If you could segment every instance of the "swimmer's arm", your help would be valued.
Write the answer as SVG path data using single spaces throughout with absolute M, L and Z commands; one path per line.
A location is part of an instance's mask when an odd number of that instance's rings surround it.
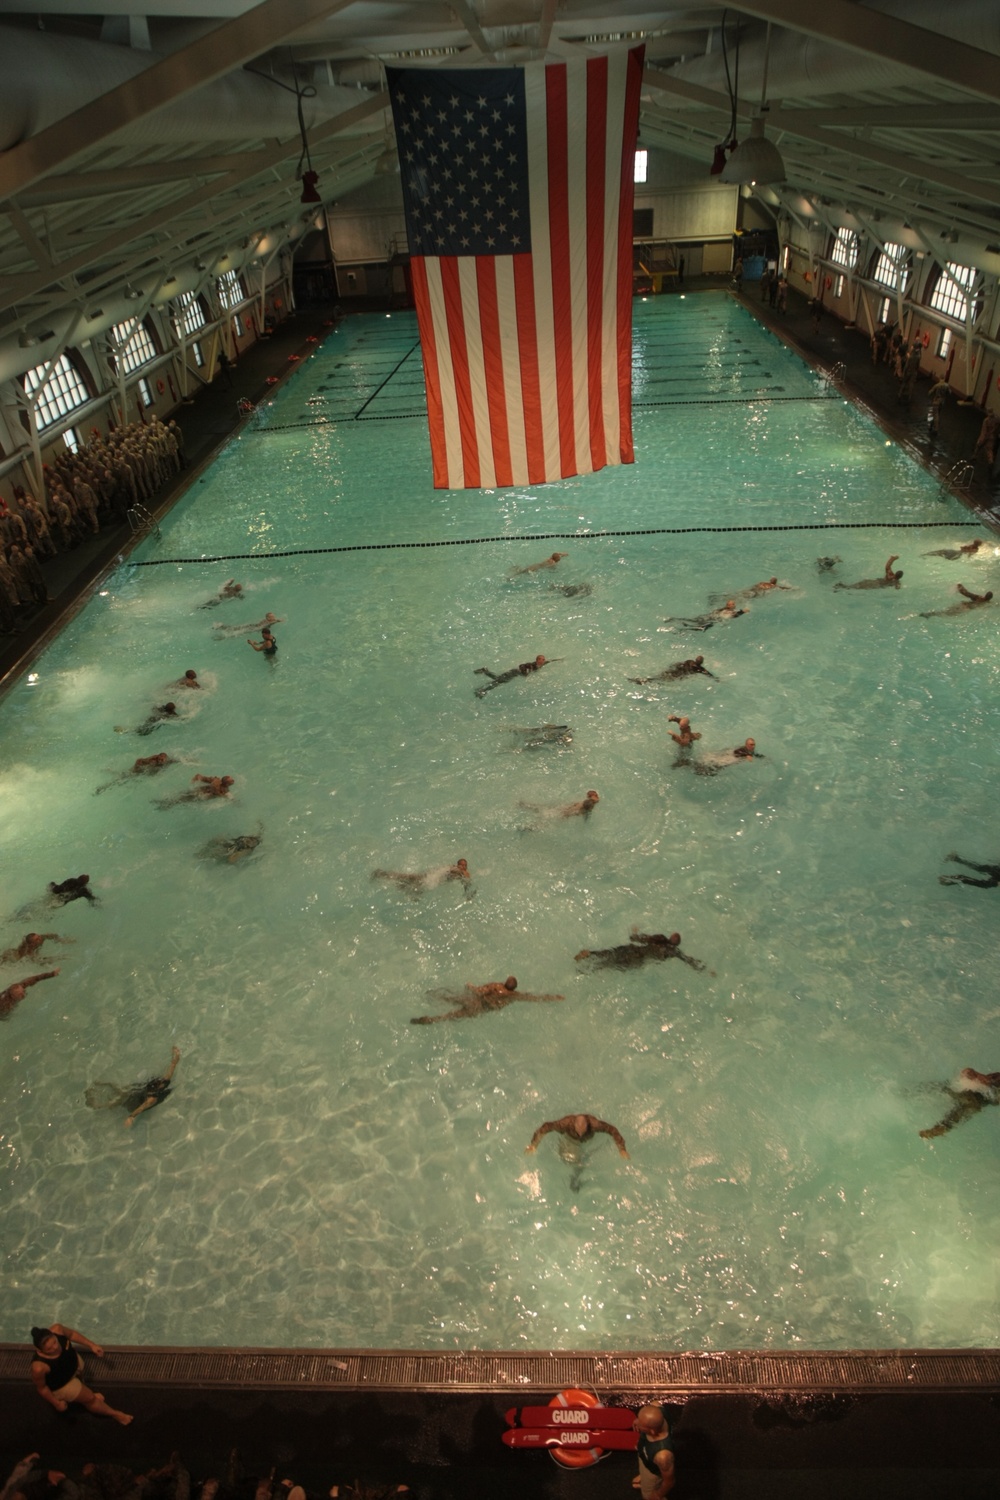
M 617 1128 L 606 1122 L 598 1121 L 593 1124 L 593 1128 L 595 1132 L 601 1132 L 609 1134 L 615 1143 L 622 1157 L 628 1158 L 628 1154 L 624 1140 Z
M 163 1076 L 169 1082 L 172 1078 L 181 1056 L 179 1049 L 175 1045 L 172 1049 L 172 1057 L 170 1065 L 168 1069 Z
M 147 1110 L 155 1106 L 158 1101 L 155 1095 L 151 1095 L 146 1098 L 144 1102 L 128 1115 L 124 1123 L 126 1127 L 131 1127 L 136 1117 Z
M 82 1344 L 98 1357 L 103 1357 L 104 1352 L 103 1347 L 94 1343 L 80 1332 L 72 1329 L 67 1326 L 56 1323 L 49 1326 L 51 1331 L 68 1339 L 73 1343 Z
M 25 988 L 30 987 L 43 980 L 49 979 L 58 975 L 60 971 L 57 967 L 51 971 L 48 971 L 27 977 L 17 982 Z
M 254 641 L 248 638 L 247 643 L 251 645 L 254 650 L 258 652 L 264 649 L 261 644 Z
M 547 1134 L 560 1129 L 563 1121 L 555 1121 L 545 1123 L 537 1129 L 533 1136 L 531 1141 L 526 1149 L 525 1154 L 529 1154 L 534 1153 L 540 1140 Z
M 68 1403 L 55 1396 L 45 1382 L 45 1376 L 50 1366 L 39 1361 L 33 1360 L 30 1367 L 32 1380 L 40 1396 L 57 1411 L 62 1412 L 66 1411 Z M 51 1330 L 55 1332 L 55 1325 Z
M 683 953 L 678 948 L 675 955 L 691 967 L 699 971 L 704 970 L 705 966 L 703 962 Z

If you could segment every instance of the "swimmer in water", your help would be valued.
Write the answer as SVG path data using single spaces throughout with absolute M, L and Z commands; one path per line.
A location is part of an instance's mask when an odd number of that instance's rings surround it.
M 540 726 L 530 727 L 510 726 L 506 732 L 521 741 L 519 749 L 534 750 L 553 746 L 564 747 L 571 745 L 573 738 L 573 733 L 569 725 L 546 724 Z
M 505 981 L 476 986 L 466 983 L 464 990 L 457 993 L 441 990 L 427 992 L 432 996 L 445 1003 L 458 1002 L 456 1008 L 439 1015 L 411 1018 L 411 1024 L 431 1024 L 437 1022 L 474 1018 L 489 1012 L 500 1010 L 517 1001 L 541 1003 L 563 1001 L 563 995 L 522 993 L 517 992 L 517 978 L 510 975 Z
M 699 656 L 679 662 L 657 674 L 643 679 L 629 676 L 628 680 L 639 685 L 644 685 L 657 682 L 678 680 L 684 677 L 697 674 L 706 675 L 718 681 L 717 676 L 703 666 L 704 656 Z
M 954 1101 L 953 1106 L 941 1121 L 932 1127 L 918 1132 L 923 1139 L 935 1138 L 946 1133 L 987 1106 L 1000 1104 L 1000 1072 L 984 1074 L 968 1067 L 960 1072 L 958 1089 L 942 1084 L 940 1089 Z
M 48 888 L 51 897 L 56 897 L 55 901 L 49 901 L 53 905 L 64 905 L 78 899 L 85 899 L 92 903 L 96 903 L 98 899 L 89 888 L 90 874 L 83 874 L 76 877 L 70 877 L 59 883 L 50 882 Z
M 563 805 L 549 806 L 534 804 L 522 800 L 517 806 L 551 819 L 566 819 L 574 817 L 588 817 L 600 800 L 598 791 L 589 789 L 582 800 Z
M 558 593 L 568 598 L 581 597 L 588 597 L 593 593 L 592 584 L 584 583 L 565 585 L 559 585 L 552 582 L 549 586 L 549 591 Z
M 202 848 L 200 852 L 202 858 L 234 864 L 252 854 L 262 843 L 262 825 L 258 824 L 258 833 L 254 835 L 244 835 L 232 837 L 219 836 L 209 840 Z
M 198 681 L 196 672 L 190 669 L 185 672 L 183 677 L 175 682 L 168 685 L 170 689 L 202 689 L 202 684 Z
M 465 890 L 466 899 L 472 899 L 476 893 L 472 884 L 467 861 L 460 857 L 454 864 L 425 872 L 414 873 L 377 869 L 372 872 L 372 880 L 380 879 L 392 882 L 415 897 L 446 882 L 461 881 Z
M 680 949 L 681 935 L 676 932 L 668 936 L 661 933 L 652 935 L 639 932 L 638 927 L 632 927 L 629 943 L 602 950 L 582 950 L 575 955 L 575 962 L 587 962 L 591 967 L 628 969 L 642 966 L 648 961 L 664 961 L 676 957 L 699 972 L 705 969 L 704 963 L 688 955 L 683 954 Z
M 816 559 L 817 570 L 821 573 L 830 572 L 838 564 L 842 561 L 840 555 L 832 555 L 830 556 L 820 557 Z
M 853 584 L 846 584 L 839 582 L 834 585 L 834 590 L 867 590 L 888 587 L 899 588 L 903 574 L 903 570 L 893 571 L 892 564 L 898 560 L 898 555 L 893 555 L 886 561 L 883 577 L 874 579 L 865 579 Z
M 243 587 L 230 578 L 218 593 L 199 607 L 205 609 L 214 608 L 223 602 L 231 599 L 243 597 Z
M 975 555 L 985 543 L 979 538 L 956 548 L 945 548 L 928 551 L 921 555 L 931 557 L 937 556 L 952 560 L 957 560 Z
M 213 625 L 213 631 L 220 635 L 243 635 L 247 629 L 256 630 L 278 623 L 284 623 L 284 619 L 277 616 L 269 611 L 263 619 L 255 622 L 250 622 L 237 626 L 218 624 Z
M 170 1084 L 181 1056 L 178 1048 L 173 1046 L 170 1066 L 162 1076 L 149 1079 L 142 1083 L 123 1088 L 109 1083 L 96 1083 L 88 1088 L 85 1096 L 88 1107 L 100 1109 L 122 1106 L 129 1111 L 123 1125 L 130 1128 L 138 1116 L 163 1102 L 172 1091 Z
M 8 1016 L 23 999 L 27 989 L 42 981 L 55 977 L 61 972 L 58 968 L 53 970 L 26 977 L 12 984 L 0 993 L 0 1017 Z
M 247 643 L 251 645 L 255 652 L 262 653 L 270 660 L 274 660 L 277 652 L 277 643 L 269 627 L 265 625 L 262 629 L 262 639 L 260 643 L 248 638 Z
M 130 769 L 121 773 L 111 781 L 96 788 L 94 794 L 99 794 L 113 786 L 118 785 L 135 776 L 144 775 L 154 775 L 168 766 L 179 762 L 162 752 L 156 755 L 137 758 Z
M 487 693 L 497 687 L 518 677 L 526 677 L 538 671 L 551 662 L 542 655 L 538 655 L 533 662 L 525 662 L 500 674 L 495 674 L 489 669 L 485 667 L 475 669 L 475 675 L 483 675 L 491 679 L 487 685 L 475 690 L 475 696 L 482 697 Z
M 231 776 L 209 776 L 199 773 L 192 777 L 192 782 L 197 783 L 186 791 L 169 798 L 158 799 L 156 805 L 163 810 L 186 802 L 204 801 L 227 797 L 235 779 Z
M 116 733 L 124 733 L 133 732 L 139 735 L 146 736 L 152 733 L 164 720 L 176 719 L 179 717 L 176 706 L 173 702 L 169 701 L 163 705 L 155 708 L 143 723 L 131 731 L 122 726 L 114 726 Z
M 511 573 L 510 577 L 532 575 L 540 571 L 555 568 L 561 560 L 569 554 L 559 552 L 555 552 L 543 561 L 528 566 L 514 569 Z
M 674 764 L 687 764 L 690 759 L 690 751 L 694 743 L 702 738 L 700 732 L 694 732 L 691 728 L 689 718 L 685 716 L 670 715 L 667 722 L 675 722 L 678 726 L 678 733 L 670 732 L 670 736 L 679 748 L 678 758 Z
M 533 1154 L 542 1138 L 548 1133 L 558 1132 L 562 1138 L 558 1144 L 559 1156 L 572 1167 L 570 1182 L 571 1191 L 579 1193 L 584 1162 L 582 1146 L 593 1139 L 596 1133 L 605 1133 L 611 1136 L 623 1158 L 628 1159 L 628 1154 L 623 1137 L 616 1127 L 592 1115 L 586 1114 L 576 1114 L 563 1117 L 557 1121 L 546 1122 L 537 1129 L 524 1154 Z
M 951 616 L 965 613 L 978 607 L 989 603 L 993 597 L 993 591 L 980 595 L 971 592 L 963 584 L 957 584 L 957 592 L 964 596 L 963 601 L 941 610 L 921 612 L 921 617 L 926 618 L 941 616 Z
M 1000 864 L 985 864 L 973 862 L 963 859 L 957 853 L 953 852 L 945 856 L 948 861 L 962 864 L 969 868 L 986 875 L 987 879 L 976 879 L 959 873 L 939 876 L 939 883 L 946 885 L 961 883 L 986 889 L 1000 887 Z
M 683 628 L 702 631 L 712 628 L 717 623 L 730 621 L 749 613 L 746 609 L 737 607 L 736 601 L 730 597 L 723 606 L 696 617 L 665 617 L 664 623 L 677 623 Z
M 74 942 L 74 939 L 61 937 L 55 933 L 41 933 L 29 932 L 19 944 L 4 951 L 0 956 L 0 963 L 12 963 L 32 959 L 40 958 L 42 948 L 45 942 L 52 941 L 65 945 Z
M 734 593 L 729 603 L 759 597 L 775 589 L 789 590 L 792 586 L 780 583 L 776 576 L 768 580 L 758 582 Z M 709 603 L 716 603 L 720 600 L 725 600 L 727 596 L 720 594 L 710 596 Z
M 754 739 L 748 737 L 743 744 L 730 751 L 723 752 L 709 756 L 692 765 L 692 769 L 699 775 L 712 776 L 727 766 L 758 758 L 766 758 L 756 751 Z M 678 760 L 675 765 L 683 763 Z

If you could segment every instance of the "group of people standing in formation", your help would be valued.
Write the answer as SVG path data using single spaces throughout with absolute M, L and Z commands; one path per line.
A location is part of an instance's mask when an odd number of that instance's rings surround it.
M 182 433 L 176 421 L 164 423 L 154 416 L 149 422 L 133 422 L 102 436 L 95 428 L 90 439 L 74 452 L 68 448 L 44 468 L 45 492 L 40 501 L 21 486 L 15 486 L 11 504 L 0 498 L 0 634 L 17 633 L 23 615 L 49 599 L 41 562 L 73 548 L 106 525 L 122 523 L 133 506 L 151 500 L 160 487 L 185 466 Z

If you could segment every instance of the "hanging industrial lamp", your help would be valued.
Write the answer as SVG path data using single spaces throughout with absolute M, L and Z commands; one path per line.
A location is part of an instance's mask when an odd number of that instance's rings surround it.
M 767 81 L 771 26 L 770 21 L 767 27 L 761 97 L 758 113 L 752 120 L 748 137 L 735 148 L 719 174 L 720 182 L 732 184 L 746 184 L 752 186 L 782 182 L 787 175 L 783 160 L 777 148 L 764 134 L 764 118 L 767 113 Z

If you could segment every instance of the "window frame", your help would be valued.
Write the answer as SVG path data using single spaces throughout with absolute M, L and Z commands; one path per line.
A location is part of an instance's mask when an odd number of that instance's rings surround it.
M 48 361 L 24 373 L 21 379 L 25 394 L 31 397 L 41 390 L 41 394 L 33 406 L 36 430 L 41 433 L 59 425 L 62 420 L 89 403 L 94 398 L 83 372 L 71 358 L 69 350 L 64 350 L 53 364 L 49 374 L 43 383 L 40 373 L 49 367 Z M 79 399 L 69 400 L 71 394 Z
M 950 327 L 945 327 L 941 329 L 936 350 L 936 357 L 943 360 L 947 358 L 951 350 L 955 335 L 955 330 Z
M 906 276 L 910 268 L 909 251 L 908 246 L 887 241 L 885 247 L 879 251 L 873 271 L 872 278 L 879 286 L 885 287 L 890 291 L 902 290 Z M 890 251 L 899 252 L 897 259 L 891 256 Z
M 189 346 L 194 358 L 195 366 L 200 369 L 204 367 L 205 363 L 205 359 L 200 340 L 192 340 Z
M 853 271 L 857 265 L 860 247 L 859 237 L 856 231 L 845 228 L 838 228 L 830 252 L 830 260 L 833 265 L 843 266 L 846 271 Z
M 220 305 L 224 311 L 232 311 L 244 303 L 247 299 L 247 294 L 245 290 L 240 272 L 235 269 L 231 269 L 220 274 L 216 279 L 216 291 Z
M 976 266 L 966 266 L 950 262 L 941 268 L 932 288 L 928 304 L 931 310 L 964 324 L 971 308 L 977 273 Z M 959 276 L 954 272 L 964 272 L 968 274 L 967 283 Z
M 648 179 L 648 148 L 636 147 L 634 152 L 633 175 L 633 184 L 646 184 Z
M 119 337 L 119 330 L 128 327 L 128 322 L 114 325 L 111 330 L 111 356 L 115 370 L 127 376 L 134 373 L 157 358 L 160 352 L 152 332 L 144 318 L 136 324 L 128 338 L 123 343 Z M 132 348 L 137 341 L 142 352 L 142 357 L 136 358 Z
M 194 337 L 208 322 L 200 294 L 192 291 L 180 293 L 174 301 L 171 314 L 172 321 L 178 336 Z M 195 322 L 192 315 L 196 310 L 199 320 Z
M 140 377 L 137 382 L 137 386 L 144 408 L 148 409 L 155 404 L 155 399 L 147 377 Z

